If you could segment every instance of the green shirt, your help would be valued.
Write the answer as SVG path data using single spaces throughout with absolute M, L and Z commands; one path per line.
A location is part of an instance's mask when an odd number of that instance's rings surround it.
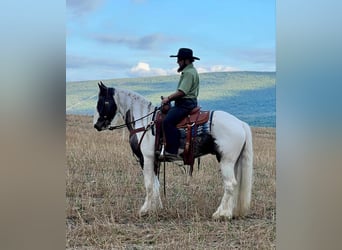
M 189 64 L 183 69 L 178 85 L 177 89 L 180 90 L 186 94 L 181 98 L 197 98 L 197 97 L 199 93 L 199 76 L 197 71 L 194 67 L 193 64 Z

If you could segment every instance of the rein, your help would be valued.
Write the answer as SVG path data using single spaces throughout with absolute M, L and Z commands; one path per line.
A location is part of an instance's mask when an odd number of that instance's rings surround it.
M 124 128 L 128 125 L 134 124 L 137 121 L 139 121 L 145 118 L 150 116 L 151 115 L 156 112 L 159 108 L 156 107 L 155 110 L 140 118 L 124 124 L 122 124 L 115 126 L 111 126 L 108 128 L 109 130 L 120 129 Z M 139 132 L 144 131 L 143 128 L 145 127 L 143 127 L 138 129 L 132 130 L 135 131 Z

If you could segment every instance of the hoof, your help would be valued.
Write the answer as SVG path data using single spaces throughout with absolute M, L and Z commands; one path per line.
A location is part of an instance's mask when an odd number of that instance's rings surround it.
M 228 221 L 232 219 L 232 215 L 228 215 L 222 214 L 218 212 L 215 212 L 212 216 L 213 219 L 216 220 L 224 221 Z
M 140 216 L 138 217 L 144 217 L 148 216 L 149 213 L 146 211 L 139 211 L 138 215 Z
M 143 217 L 148 215 L 149 213 L 145 206 L 142 206 L 144 207 L 140 207 L 142 208 L 140 209 L 138 215 L 140 216 L 138 217 Z

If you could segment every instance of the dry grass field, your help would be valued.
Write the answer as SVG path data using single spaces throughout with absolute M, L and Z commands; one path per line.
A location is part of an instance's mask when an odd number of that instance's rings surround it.
M 92 125 L 92 117 L 70 115 L 66 116 L 66 154 L 67 158 L 66 179 L 66 249 L 275 249 L 276 229 L 276 201 L 275 128 L 252 128 L 254 149 L 254 181 L 250 214 L 245 218 L 228 221 L 214 221 L 211 217 L 219 204 L 223 193 L 223 188 L 221 176 L 217 161 L 214 156 L 209 155 L 202 157 L 200 169 L 195 165 L 192 178 L 185 174 L 183 168 L 173 163 L 166 163 L 166 198 L 162 192 L 163 188 L 162 167 L 161 172 L 161 193 L 164 209 L 142 218 L 138 217 L 138 211 L 144 200 L 145 193 L 142 170 L 132 154 L 128 142 L 128 132 L 124 130 L 97 132 Z

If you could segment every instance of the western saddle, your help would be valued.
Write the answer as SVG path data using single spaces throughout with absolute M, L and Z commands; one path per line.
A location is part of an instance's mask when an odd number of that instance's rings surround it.
M 201 107 L 197 106 L 180 122 L 175 126 L 179 129 L 185 129 L 185 141 L 184 150 L 182 154 L 184 165 L 190 165 L 190 175 L 192 175 L 193 166 L 195 157 L 194 153 L 194 149 L 197 129 L 198 126 L 204 124 L 209 121 L 209 117 L 210 111 L 201 111 Z M 157 112 L 156 117 L 154 123 L 156 127 L 155 146 L 155 152 L 164 152 L 163 148 L 165 147 L 166 143 L 164 132 L 162 129 L 162 123 L 167 113 L 168 109 L 167 108 L 165 112 L 162 108 L 161 110 Z

